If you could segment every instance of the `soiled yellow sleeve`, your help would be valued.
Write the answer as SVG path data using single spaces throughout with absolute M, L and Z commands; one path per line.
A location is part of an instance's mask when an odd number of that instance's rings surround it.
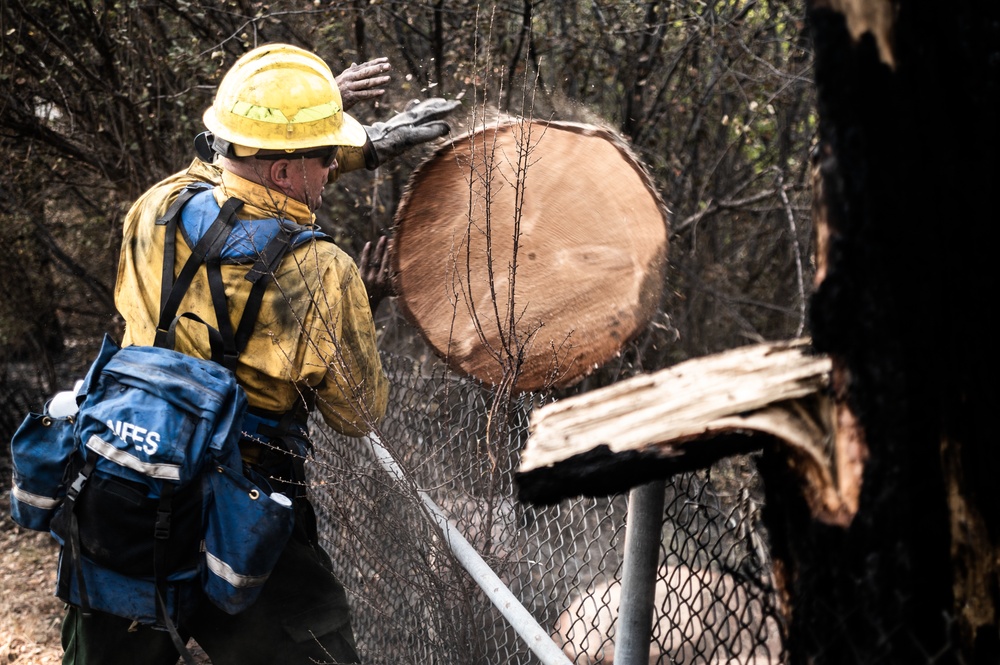
M 366 291 L 356 264 L 342 252 L 338 257 L 327 260 L 317 290 L 310 298 L 311 305 L 305 318 L 303 367 L 309 383 L 315 388 L 316 404 L 328 424 L 336 430 L 349 435 L 363 435 L 384 416 L 388 395 L 388 383 L 381 366 L 376 346 L 376 337 Z M 295 256 L 297 261 L 312 261 L 314 255 L 308 250 Z M 324 247 L 319 243 L 316 254 L 323 253 Z

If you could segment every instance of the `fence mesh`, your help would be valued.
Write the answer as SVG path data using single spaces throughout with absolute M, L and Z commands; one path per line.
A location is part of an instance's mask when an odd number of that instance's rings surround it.
M 504 405 L 496 392 L 435 364 L 397 355 L 382 356 L 392 386 L 388 413 L 377 435 L 406 474 L 401 483 L 381 468 L 366 440 L 342 437 L 315 423 L 316 453 L 310 464 L 310 488 L 320 522 L 321 536 L 353 601 L 355 629 L 365 663 L 540 663 L 457 561 L 421 499 L 421 492 L 430 497 L 536 620 L 575 664 L 611 663 L 620 595 L 628 496 L 568 499 L 554 506 L 538 507 L 518 503 L 513 479 L 532 409 L 547 401 L 544 396 L 526 395 Z M 676 476 L 667 481 L 650 663 L 780 663 L 783 655 L 766 543 L 758 518 L 763 493 L 751 459 L 737 457 L 703 471 Z
M 439 365 L 419 360 L 427 355 L 410 349 L 405 355 L 382 355 L 391 384 L 390 405 L 378 435 L 407 475 L 401 484 L 383 469 L 364 440 L 341 437 L 315 422 L 316 456 L 307 466 L 324 542 L 351 597 L 360 650 L 366 663 L 540 663 L 457 561 L 417 494 L 424 491 L 443 511 L 546 632 L 550 633 L 575 665 L 611 663 L 620 595 L 628 497 L 570 499 L 553 506 L 537 507 L 518 503 L 513 479 L 532 410 L 547 401 L 545 396 L 523 395 L 508 408 L 498 409 L 496 393 Z M 664 664 L 778 663 L 784 660 L 765 534 L 759 522 L 763 492 L 751 458 L 732 458 L 703 471 L 678 475 L 667 480 L 650 662 Z M 19 414 L 38 407 L 48 393 L 22 371 L 17 382 L 5 374 L 3 395 L 8 413 Z

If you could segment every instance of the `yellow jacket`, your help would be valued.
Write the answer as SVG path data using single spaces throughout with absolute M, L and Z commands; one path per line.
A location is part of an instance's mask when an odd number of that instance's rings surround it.
M 254 332 L 238 361 L 236 377 L 247 393 L 249 406 L 274 412 L 288 411 L 305 388 L 315 389 L 315 402 L 329 426 L 349 436 L 363 436 L 384 415 L 389 387 L 380 360 L 366 291 L 355 262 L 332 242 L 307 242 L 285 256 L 267 289 Z M 196 159 L 188 168 L 156 184 L 134 203 L 125 220 L 115 297 L 117 308 L 127 322 L 123 345 L 152 345 L 159 316 L 164 227 L 155 224 L 185 185 L 198 181 L 213 183 L 215 200 L 221 205 L 231 196 L 246 202 L 237 215 L 244 219 L 261 219 L 278 216 L 301 224 L 312 224 L 315 218 L 304 204 Z M 248 265 L 221 265 L 234 329 L 238 324 L 251 285 L 245 278 Z M 212 325 L 215 320 L 205 269 L 202 265 L 177 312 L 193 312 Z M 184 319 L 178 327 L 175 349 L 202 358 L 211 357 L 205 327 Z M 191 249 L 177 230 L 175 275 L 189 257 Z

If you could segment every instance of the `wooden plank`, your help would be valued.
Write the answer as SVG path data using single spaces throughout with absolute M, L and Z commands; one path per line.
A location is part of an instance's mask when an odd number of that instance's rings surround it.
M 725 456 L 757 450 L 768 440 L 780 440 L 791 447 L 790 461 L 805 480 L 819 488 L 818 502 L 838 506 L 829 461 L 831 425 L 825 392 L 830 383 L 830 358 L 812 352 L 807 338 L 745 347 L 687 362 L 543 407 L 533 414 L 530 432 L 517 475 L 521 499 L 544 504 L 579 495 L 595 496 L 625 490 L 652 479 L 687 469 L 707 466 Z

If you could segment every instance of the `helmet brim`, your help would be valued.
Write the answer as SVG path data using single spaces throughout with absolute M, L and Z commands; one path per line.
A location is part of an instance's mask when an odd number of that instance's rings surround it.
M 203 116 L 203 122 L 206 128 L 215 135 L 226 140 L 235 145 L 253 149 L 284 150 L 292 151 L 334 145 L 339 146 L 362 147 L 368 142 L 368 135 L 362 124 L 346 112 L 341 112 L 341 121 L 338 127 L 320 133 L 310 132 L 301 138 L 267 137 L 257 136 L 234 129 L 232 122 L 228 126 L 219 120 L 216 107 L 208 107 Z

